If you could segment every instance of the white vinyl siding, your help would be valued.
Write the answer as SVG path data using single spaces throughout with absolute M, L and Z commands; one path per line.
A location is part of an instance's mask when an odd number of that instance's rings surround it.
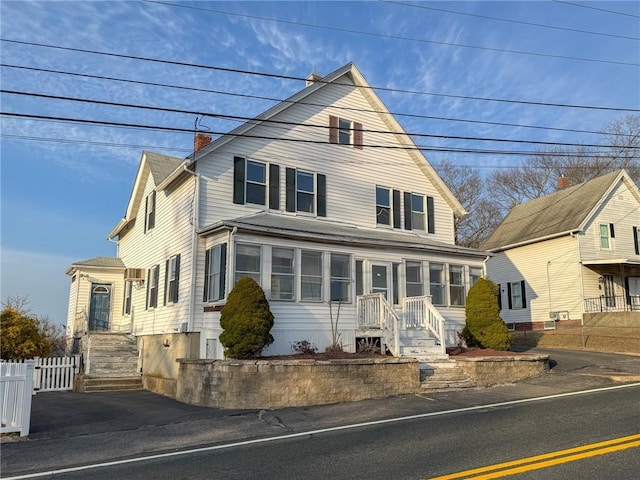
M 385 150 L 382 157 L 379 149 L 365 148 L 361 150 L 327 145 L 327 129 L 311 129 L 295 126 L 283 131 L 282 126 L 265 123 L 252 129 L 252 136 L 279 137 L 315 141 L 320 143 L 275 142 L 259 138 L 238 137 L 197 161 L 196 170 L 201 176 L 203 185 L 200 200 L 200 225 L 210 225 L 219 221 L 249 215 L 266 209 L 263 205 L 233 204 L 233 161 L 236 156 L 250 156 L 254 159 L 275 159 L 282 173 L 287 168 L 297 169 L 303 167 L 304 171 L 326 175 L 326 219 L 363 227 L 376 228 L 377 222 L 372 213 L 376 207 L 376 186 L 383 177 L 387 187 L 404 192 L 411 192 L 434 198 L 435 233 L 430 235 L 433 240 L 454 245 L 453 212 L 439 192 L 412 157 L 418 153 L 400 149 Z M 331 85 L 315 94 L 313 103 L 366 110 L 358 113 L 358 120 L 367 130 L 367 144 L 393 145 L 402 146 L 393 136 L 373 132 L 377 130 L 384 131 L 390 129 L 378 114 L 370 111 L 371 107 L 360 91 L 351 86 Z M 320 106 L 297 104 L 273 118 L 287 122 L 325 125 L 327 121 L 327 110 Z M 280 187 L 280 210 L 285 206 L 285 189 Z M 402 207 L 399 217 L 403 218 L 405 212 Z M 326 148 L 331 148 L 330 157 Z M 426 204 L 424 214 L 426 224 Z M 418 163 L 425 164 L 421 158 Z

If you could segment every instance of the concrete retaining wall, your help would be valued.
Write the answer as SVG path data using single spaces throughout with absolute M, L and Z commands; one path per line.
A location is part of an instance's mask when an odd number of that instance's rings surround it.
M 528 378 L 541 376 L 549 371 L 549 359 L 548 355 L 523 355 L 519 356 L 470 357 L 456 357 L 457 367 L 470 377 L 476 387 L 484 387 L 494 385 L 511 383 Z
M 585 327 L 611 327 L 636 328 L 640 329 L 640 312 L 601 312 L 599 313 L 585 313 L 583 316 L 583 322 Z
M 230 408 L 280 408 L 345 402 L 405 394 L 412 394 L 418 391 L 420 384 L 419 364 L 415 359 L 403 358 L 366 358 L 362 359 L 340 359 L 324 361 L 308 360 L 196 360 L 180 359 L 179 374 L 177 380 L 176 399 L 190 404 L 213 407 Z

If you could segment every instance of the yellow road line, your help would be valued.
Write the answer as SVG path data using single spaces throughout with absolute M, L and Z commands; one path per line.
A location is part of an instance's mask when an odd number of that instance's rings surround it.
M 577 447 L 525 458 L 447 475 L 433 478 L 430 480 L 451 480 L 465 478 L 470 478 L 470 476 L 488 473 L 487 475 L 472 477 L 475 479 L 482 479 L 486 480 L 499 477 L 547 467 L 554 465 L 568 462 L 625 449 L 640 446 L 640 434 L 633 435 Z M 519 467 L 505 470 L 510 467 Z

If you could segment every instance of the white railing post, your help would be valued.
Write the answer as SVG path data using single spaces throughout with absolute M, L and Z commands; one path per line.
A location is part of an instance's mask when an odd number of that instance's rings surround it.
M 28 360 L 25 362 L 26 368 L 26 378 L 25 378 L 22 403 L 22 415 L 20 427 L 20 436 L 25 436 L 29 435 L 33 386 L 33 380 L 35 368 L 35 360 Z
M 446 354 L 446 340 L 445 325 L 445 321 L 443 317 L 440 317 L 439 320 L 440 341 L 441 349 L 441 353 Z

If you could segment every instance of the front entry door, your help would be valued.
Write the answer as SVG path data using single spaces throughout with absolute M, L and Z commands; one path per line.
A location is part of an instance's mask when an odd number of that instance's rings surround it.
M 640 277 L 627 277 L 628 287 L 628 294 L 629 296 L 631 309 L 635 311 L 640 309 Z
M 91 288 L 91 293 L 89 315 L 89 331 L 109 331 L 109 326 L 110 306 L 111 288 L 111 284 L 102 284 L 92 283 Z
M 605 301 L 606 307 L 610 308 L 614 308 L 616 306 L 615 299 L 615 288 L 614 279 L 612 275 L 603 275 L 604 281 L 604 291 Z
M 388 273 L 389 269 L 387 264 L 380 264 L 372 263 L 371 266 L 371 293 L 381 293 L 384 295 L 385 299 L 389 300 L 389 284 Z

